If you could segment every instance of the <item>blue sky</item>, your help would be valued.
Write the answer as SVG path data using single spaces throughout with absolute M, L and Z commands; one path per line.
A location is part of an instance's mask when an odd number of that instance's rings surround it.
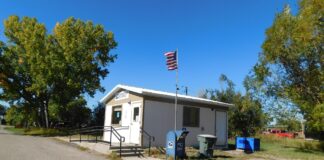
M 40 23 L 45 23 L 50 33 L 56 22 L 60 22 L 71 16 L 85 20 L 90 20 L 97 24 L 103 24 L 107 31 L 114 32 L 118 47 L 110 53 L 119 55 L 117 61 L 109 66 L 110 73 L 106 79 L 101 82 L 106 89 L 106 93 L 97 93 L 93 98 L 86 96 L 89 106 L 96 104 L 108 91 L 118 84 L 124 84 L 159 90 L 174 92 L 175 88 L 175 72 L 167 71 L 163 52 L 179 49 L 179 86 L 189 86 L 189 94 L 195 96 L 203 89 L 220 88 L 218 77 L 224 72 L 237 86 L 237 90 L 244 92 L 242 82 L 257 60 L 258 54 L 261 50 L 261 45 L 265 38 L 265 31 L 272 23 L 276 13 L 280 12 L 285 4 L 289 4 L 295 9 L 297 5 L 296 0 L 168 0 L 90 0 L 57 0 L 53 1 L 45 0 L 22 1 L 0 0 L 0 40 L 4 41 L 3 29 L 3 22 L 9 15 L 27 16 L 36 17 Z

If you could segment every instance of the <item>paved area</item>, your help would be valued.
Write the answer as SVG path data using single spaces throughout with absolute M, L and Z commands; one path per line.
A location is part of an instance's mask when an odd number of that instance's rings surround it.
M 111 153 L 110 149 L 109 151 L 109 146 L 108 144 L 100 143 L 90 143 L 84 142 L 80 143 L 77 141 L 73 142 L 72 143 L 74 144 L 90 150 L 98 152 L 98 153 L 107 154 Z M 124 157 L 121 159 L 126 160 L 159 160 L 158 158 L 148 157 Z M 69 141 L 68 137 L 55 137 L 58 139 L 62 141 L 68 142 Z M 119 145 L 118 143 L 115 145 Z
M 65 144 L 59 141 L 52 138 L 15 135 L 4 130 L 0 124 L 0 159 L 3 160 L 104 160 L 108 159 L 104 156 L 90 151 L 82 151 L 76 147 L 71 145 Z

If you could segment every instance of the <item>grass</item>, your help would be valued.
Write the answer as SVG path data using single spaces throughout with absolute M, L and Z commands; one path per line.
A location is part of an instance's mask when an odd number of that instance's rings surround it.
M 25 129 L 23 128 L 17 128 L 9 126 L 6 126 L 4 129 L 13 133 L 18 134 L 24 134 L 25 133 Z
M 324 159 L 324 142 L 314 141 L 306 141 L 302 139 L 295 139 L 283 138 L 277 137 L 273 135 L 258 135 L 257 138 L 260 138 L 261 142 L 261 150 L 256 152 L 252 154 L 248 154 L 241 151 L 237 151 L 234 146 L 235 144 L 234 139 L 229 139 L 229 145 L 231 149 L 227 150 L 214 150 L 214 159 L 294 159 L 317 160 Z M 19 134 L 27 135 L 46 136 L 51 136 L 66 135 L 66 133 L 58 130 L 52 129 L 46 129 L 38 128 L 28 129 L 9 127 L 5 127 L 5 129 L 14 133 Z M 151 148 L 151 156 L 156 158 L 165 159 L 165 153 L 163 149 L 159 148 Z M 194 148 L 190 147 L 185 150 L 189 159 L 199 159 L 198 154 L 198 150 Z M 113 153 L 108 156 L 109 160 L 110 159 L 120 160 L 119 156 Z M 89 138 L 85 135 L 82 135 L 82 139 L 86 139 Z M 80 137 L 76 134 L 74 138 L 78 139 Z M 90 135 L 89 139 L 94 139 L 94 136 Z M 146 149 L 145 153 L 148 155 L 148 151 Z M 80 150 L 85 150 L 84 148 L 80 148 Z
M 306 141 L 302 139 L 292 139 L 282 138 L 271 135 L 260 135 L 256 137 L 261 138 L 261 150 L 253 153 L 245 153 L 242 151 L 235 149 L 235 143 L 234 139 L 229 139 L 229 148 L 231 149 L 225 150 L 214 150 L 214 157 L 210 159 L 227 159 L 231 160 L 231 159 L 235 160 L 244 159 L 246 160 L 251 159 L 296 159 L 315 160 L 319 160 L 324 159 L 323 144 L 323 142 L 315 141 Z M 200 159 L 198 156 L 198 150 L 191 147 L 186 147 L 186 153 L 189 159 Z M 160 150 L 162 149 L 154 148 L 151 151 L 151 156 L 156 158 L 165 159 L 165 153 Z
M 261 151 L 255 153 L 256 156 L 261 156 L 274 157 L 278 157 L 288 159 L 324 159 L 324 155 L 323 142 L 315 141 L 306 141 L 302 139 L 295 139 L 283 138 L 277 137 L 273 135 L 258 135 L 260 136 L 256 136 L 261 139 Z
M 111 152 L 107 157 L 107 159 L 112 160 L 122 160 L 122 158 L 114 152 Z
M 324 159 L 324 153 L 321 146 L 324 142 L 314 141 L 306 141 L 302 139 L 295 139 L 283 138 L 277 137 L 273 135 L 258 135 L 257 138 L 260 138 L 261 142 L 261 150 L 256 152 L 252 154 L 247 154 L 243 152 L 239 153 L 235 150 L 229 151 L 216 151 L 216 156 L 218 152 L 218 154 L 226 156 L 232 156 L 231 159 L 266 159 L 294 159 L 317 160 Z M 233 138 L 232 140 L 229 140 L 229 145 L 234 147 L 235 143 Z M 238 154 L 232 154 L 236 152 Z
M 30 129 L 22 128 L 17 128 L 9 126 L 8 126 L 3 129 L 5 129 L 16 134 L 26 135 L 39 136 L 47 136 L 45 137 L 54 136 L 63 136 L 67 135 L 67 132 L 65 131 L 54 129 L 37 128 L 28 128 Z
M 88 151 L 89 149 L 89 148 L 81 146 L 78 146 L 78 149 L 82 151 Z
M 319 141 L 314 140 L 308 141 L 303 140 L 305 139 L 298 139 L 282 138 L 272 135 L 258 135 L 257 138 L 260 138 L 263 142 L 270 143 L 274 143 L 279 144 L 285 147 L 289 147 L 296 148 L 302 150 L 323 151 L 324 153 L 324 143 Z

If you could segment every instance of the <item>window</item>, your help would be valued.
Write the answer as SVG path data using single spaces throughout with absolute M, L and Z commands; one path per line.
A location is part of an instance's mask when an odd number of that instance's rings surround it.
M 119 124 L 117 125 L 121 124 L 122 109 L 122 107 L 120 106 L 115 106 L 117 107 L 113 107 L 112 110 L 112 124 Z
M 139 120 L 138 121 L 139 115 L 139 107 L 135 107 L 133 111 L 133 121 L 138 122 Z
M 199 108 L 189 107 L 184 107 L 183 110 L 183 126 L 186 127 L 199 127 L 200 111 L 200 109 Z

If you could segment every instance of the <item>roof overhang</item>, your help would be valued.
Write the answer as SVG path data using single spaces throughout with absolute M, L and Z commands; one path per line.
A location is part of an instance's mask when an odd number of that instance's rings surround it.
M 172 100 L 175 98 L 175 94 L 173 93 L 159 91 L 146 89 L 142 88 L 133 87 L 124 85 L 117 85 L 105 96 L 100 100 L 100 103 L 105 103 L 109 100 L 113 98 L 116 94 L 122 90 L 125 90 L 142 95 L 143 95 L 143 97 L 147 96 L 152 97 L 164 99 L 168 99 Z M 201 103 L 202 104 L 209 105 L 212 107 L 232 107 L 235 105 L 231 104 L 217 101 L 201 98 L 191 96 L 183 95 L 178 94 L 177 97 L 179 101 L 183 101 L 196 103 L 197 104 Z

